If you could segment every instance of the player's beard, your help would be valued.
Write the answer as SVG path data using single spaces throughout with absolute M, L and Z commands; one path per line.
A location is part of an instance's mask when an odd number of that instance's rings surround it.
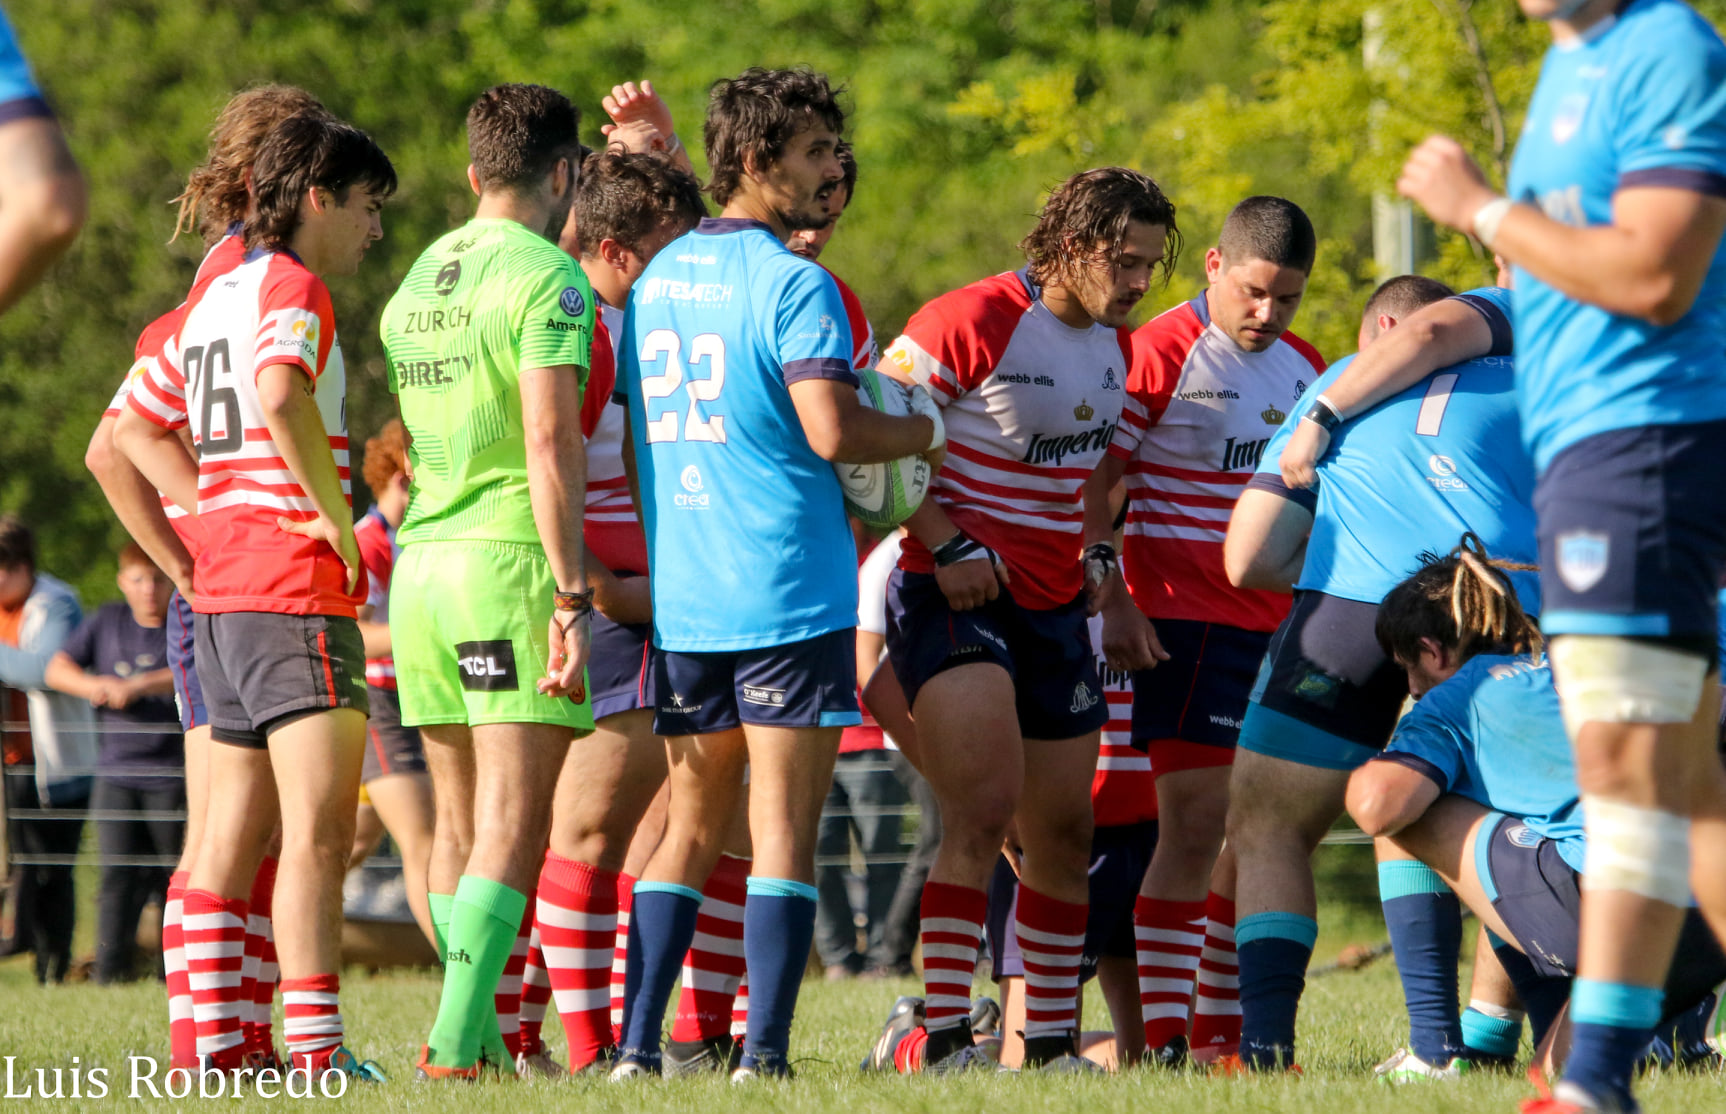
M 545 237 L 556 243 L 559 239 L 573 205 L 575 187 L 573 182 L 562 196 L 555 199 L 546 230 L 542 230 Z

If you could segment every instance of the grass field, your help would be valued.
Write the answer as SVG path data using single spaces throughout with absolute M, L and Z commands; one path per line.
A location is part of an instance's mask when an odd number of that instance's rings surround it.
M 1223 1080 L 1140 1071 L 1107 1078 L 973 1076 L 947 1080 L 862 1076 L 856 1068 L 895 995 L 918 992 L 915 982 L 806 982 L 793 1039 L 798 1079 L 741 1093 L 717 1078 L 616 1087 L 599 1080 L 415 1086 L 411 1066 L 436 1004 L 438 983 L 434 973 L 346 974 L 342 1002 L 356 1052 L 377 1059 L 393 1077 L 386 1087 L 351 1092 L 342 1102 L 364 1110 L 456 1109 L 484 1114 L 528 1114 L 576 1107 L 593 1114 L 721 1114 L 744 1109 L 785 1114 L 832 1114 L 839 1110 L 917 1114 L 1027 1114 L 1048 1110 L 1082 1110 L 1089 1114 L 1143 1114 L 1147 1111 L 1349 1114 L 1396 1110 L 1508 1114 L 1531 1091 L 1521 1077 L 1477 1076 L 1449 1085 L 1391 1090 L 1370 1080 L 1370 1067 L 1405 1040 L 1400 991 L 1391 962 L 1315 977 L 1308 984 L 1299 1039 L 1305 1077 Z M 166 1024 L 163 994 L 157 985 L 35 987 L 25 959 L 0 963 L 0 1058 L 11 1058 L 16 1088 L 35 1083 L 35 1068 L 106 1066 L 110 1094 L 103 1100 L 6 1098 L 0 1073 L 0 1110 L 124 1108 L 129 1055 L 166 1056 Z M 1665 1075 L 1645 1080 L 1640 1093 L 1649 1112 L 1726 1110 L 1726 1081 L 1713 1077 Z M 1378 943 L 1384 931 L 1370 906 L 1359 900 L 1326 905 L 1315 963 L 1328 962 L 1347 943 Z M 277 1105 L 289 1099 L 207 1100 L 229 1110 Z M 1108 1027 L 1099 999 L 1086 1007 L 1086 1028 Z M 561 1050 L 554 1017 L 546 1026 L 548 1043 Z

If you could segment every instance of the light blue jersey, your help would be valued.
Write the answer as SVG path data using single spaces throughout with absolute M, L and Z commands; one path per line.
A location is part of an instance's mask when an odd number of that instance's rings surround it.
M 1708 23 L 1678 0 L 1634 0 L 1615 18 L 1589 29 L 1582 42 L 1554 46 L 1548 51 L 1508 178 L 1510 197 L 1537 205 L 1554 220 L 1581 227 L 1609 224 L 1614 193 L 1629 187 L 1674 187 L 1726 198 L 1726 47 Z M 1580 303 L 1520 269 L 1516 270 L 1515 329 L 1523 341 L 1517 353 L 1524 431 L 1536 466 L 1543 472 L 1558 452 L 1583 439 L 1615 429 L 1712 421 L 1726 416 L 1726 244 L 1721 245 L 1690 313 L 1666 329 Z
M 47 115 L 48 111 L 6 16 L 0 11 L 0 123 L 25 117 Z
M 1295 587 L 1374 604 L 1417 569 L 1422 552 L 1447 553 L 1470 531 L 1479 536 L 1491 556 L 1522 563 L 1537 564 L 1535 517 L 1531 506 L 1534 474 L 1522 445 L 1515 398 L 1515 372 L 1509 356 L 1492 355 L 1444 369 L 1341 426 L 1319 465 L 1314 519 L 1303 570 Z M 1283 487 L 1277 471 L 1282 449 L 1314 398 L 1334 382 L 1354 357 L 1333 364 L 1308 390 L 1266 448 L 1252 486 L 1271 489 L 1306 503 L 1306 496 Z M 1508 292 L 1490 287 L 1461 296 L 1489 317 L 1504 311 Z M 1538 613 L 1538 579 L 1535 573 L 1513 574 L 1522 603 L 1531 614 Z
M 1420 771 L 1436 783 L 1441 792 L 1457 794 L 1487 808 L 1520 819 L 1535 833 L 1555 841 L 1565 862 L 1580 873 L 1583 868 L 1585 842 L 1574 763 L 1549 665 L 1523 657 L 1479 655 L 1466 662 L 1450 679 L 1430 690 L 1399 723 L 1384 756 Z
M 834 468 L 811 449 L 792 403 L 788 386 L 802 379 L 825 378 L 856 386 L 847 314 L 834 280 L 819 266 L 788 251 L 763 223 L 732 219 L 708 219 L 658 253 L 633 287 L 622 331 L 616 393 L 628 403 L 651 572 L 656 646 L 678 652 L 713 652 L 774 647 L 855 626 L 858 602 L 855 550 Z

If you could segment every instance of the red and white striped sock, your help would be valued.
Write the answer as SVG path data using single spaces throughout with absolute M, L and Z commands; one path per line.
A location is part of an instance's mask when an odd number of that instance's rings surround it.
M 539 926 L 536 915 L 530 939 L 526 965 L 524 969 L 520 1013 L 521 1053 L 531 1058 L 545 1051 L 542 1036 L 543 1022 L 551 996 L 552 990 L 542 951 Z M 535 915 L 531 908 L 530 915 Z
M 682 969 L 682 985 L 671 1040 L 681 1042 L 710 1040 L 726 1036 L 731 1030 L 739 983 L 744 974 L 743 921 L 750 861 L 722 854 L 703 889 L 703 898 L 696 919 L 695 934 Z
M 1187 1034 L 1190 1007 L 1205 933 L 1205 903 L 1166 901 L 1140 895 L 1135 902 L 1134 917 L 1137 965 L 1146 1047 L 1154 1051 Z
M 1242 1016 L 1239 998 L 1239 969 L 1235 943 L 1236 906 L 1233 900 L 1223 898 L 1213 892 L 1207 898 L 1208 926 L 1198 970 L 1194 1020 L 1191 1044 L 1193 1049 L 1210 1048 L 1226 1053 L 1238 1048 L 1241 1037 Z
M 521 1051 L 520 1012 L 524 973 L 528 955 L 536 905 L 536 893 L 528 891 L 522 918 L 514 944 L 494 994 L 494 1005 L 501 1034 L 512 1061 Z
M 741 1045 L 747 1033 L 749 1000 L 747 971 L 739 979 L 737 994 L 733 1003 L 730 1030 L 730 1035 Z
M 619 872 L 617 886 L 617 916 L 610 984 L 610 1002 L 611 1046 L 621 1045 L 622 1027 L 625 999 L 628 939 L 634 887 L 638 881 L 636 877 Z
M 250 1005 L 244 1016 L 245 1049 L 249 1053 L 270 1052 L 273 1039 L 270 1017 L 278 974 L 274 959 L 272 913 L 278 860 L 272 857 L 263 859 L 255 876 L 248 908 L 247 930 L 241 988 L 242 1000 Z M 260 999 L 263 1003 L 261 1028 L 258 1005 Z
M 243 1015 L 249 1015 L 251 1002 L 240 997 L 248 903 L 243 899 L 226 900 L 208 891 L 187 890 L 183 898 L 182 927 L 190 993 L 196 1030 L 195 1055 L 217 1070 L 232 1070 L 241 1066 L 244 1050 Z
M 195 1068 L 197 1059 L 196 1044 L 196 1027 L 193 1017 L 191 994 L 188 980 L 183 929 L 183 905 L 187 872 L 177 871 L 171 875 L 164 911 L 162 938 L 168 1006 L 171 1068 Z
M 612 987 L 611 976 L 618 938 L 618 875 L 548 852 L 538 882 L 537 918 L 544 965 L 568 1043 L 569 1069 L 575 1072 L 594 1062 L 605 1049 L 615 1046 L 610 1014 Z
M 305 1069 L 316 1074 L 328 1068 L 330 1054 L 344 1042 L 344 1028 L 339 1006 L 339 975 L 331 973 L 296 979 L 281 980 L 284 1020 L 284 1033 L 292 1067 Z
M 1014 930 L 1025 967 L 1026 1041 L 1040 1037 L 1066 1036 L 1077 1031 L 1077 1001 L 1080 965 L 1084 947 L 1088 904 L 1063 902 L 1040 894 L 1021 882 Z
M 987 909 L 987 895 L 983 890 L 928 881 L 922 892 L 920 932 L 925 988 L 926 1028 L 931 1034 L 968 1023 L 971 991 Z

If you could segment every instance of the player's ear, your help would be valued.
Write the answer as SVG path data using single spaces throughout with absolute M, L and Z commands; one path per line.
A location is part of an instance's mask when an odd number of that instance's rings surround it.
M 311 212 L 321 214 L 333 206 L 334 202 L 333 194 L 328 190 L 318 187 L 310 187 L 307 192 L 306 198 Z
M 1205 259 L 1205 270 L 1208 282 L 1213 284 L 1219 280 L 1224 270 L 1223 261 L 1219 248 L 1212 247 L 1206 250 Z
M 477 196 L 482 194 L 481 184 L 474 166 L 469 164 L 466 172 L 468 182 L 473 193 Z
M 603 238 L 598 247 L 598 253 L 602 261 L 608 266 L 619 271 L 627 271 L 632 252 L 617 240 L 610 238 Z
M 1377 320 L 1378 333 L 1381 335 L 1397 325 L 1398 320 L 1395 316 L 1388 314 L 1379 314 Z

